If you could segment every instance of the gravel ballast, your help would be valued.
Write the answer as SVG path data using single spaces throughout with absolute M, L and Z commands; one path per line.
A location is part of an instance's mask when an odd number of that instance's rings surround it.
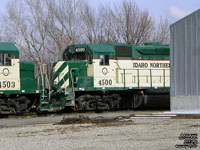
M 155 150 L 176 149 L 175 146 L 177 144 L 183 144 L 184 141 L 178 139 L 181 133 L 198 133 L 198 143 L 200 143 L 200 119 L 132 119 L 132 121 L 126 122 L 103 123 L 101 124 L 78 124 L 66 125 L 50 124 L 52 123 L 45 124 L 27 125 L 12 127 L 1 127 L 0 132 L 0 145 L 2 150 L 32 150 L 41 149 L 56 150 L 63 149 L 78 150 L 99 149 L 120 150 L 124 149 L 129 150 L 138 149 Z M 198 144 L 198 148 L 200 148 L 200 144 Z

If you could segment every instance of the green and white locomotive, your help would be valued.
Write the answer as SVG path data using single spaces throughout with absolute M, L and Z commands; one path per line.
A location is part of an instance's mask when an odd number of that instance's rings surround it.
M 158 43 L 148 43 L 142 46 L 131 44 L 114 43 L 96 44 L 80 44 L 68 46 L 63 53 L 61 61 L 54 62 L 53 65 L 36 66 L 33 62 L 19 61 L 19 50 L 11 43 L 0 43 L 0 100 L 0 113 L 15 113 L 28 112 L 30 109 L 35 108 L 39 111 L 58 111 L 63 109 L 66 107 L 70 107 L 76 110 L 114 110 L 120 108 L 156 107 L 169 107 L 170 68 L 169 59 L 169 46 Z
M 140 46 L 131 44 L 109 43 L 104 44 L 86 44 L 72 45 L 67 47 L 62 56 L 64 60 L 54 63 L 54 71 L 53 86 L 56 88 L 62 88 L 69 93 L 72 102 L 69 104 L 75 105 L 75 108 L 79 110 L 84 110 L 107 109 L 109 110 L 121 108 L 135 108 L 143 106 L 148 107 L 154 106 L 161 107 L 169 107 L 169 98 L 170 76 L 169 51 L 169 46 L 158 43 L 147 43 L 143 46 Z
M 20 62 L 19 56 L 19 52 L 18 50 L 13 43 L 0 42 L 0 114 L 8 114 L 26 112 L 30 109 L 32 105 L 36 104 L 36 100 L 41 98 L 40 97 L 40 93 L 39 89 L 37 85 L 37 81 L 34 75 L 35 70 L 35 66 L 33 62 L 21 61 Z

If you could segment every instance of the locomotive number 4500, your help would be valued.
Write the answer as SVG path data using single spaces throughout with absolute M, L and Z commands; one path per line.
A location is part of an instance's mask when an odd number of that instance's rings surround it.
M 99 80 L 98 84 L 101 85 L 112 85 L 112 80 L 110 79 L 102 79 L 100 80 Z
M 13 81 L 9 82 L 11 81 L 0 81 L 0 88 L 15 88 L 15 82 Z

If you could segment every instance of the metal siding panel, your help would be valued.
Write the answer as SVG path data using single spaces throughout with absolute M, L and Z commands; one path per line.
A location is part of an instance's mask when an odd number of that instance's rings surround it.
M 177 38 L 178 40 L 178 31 L 176 26 L 178 25 L 174 25 L 174 44 L 173 46 L 174 50 L 174 59 L 173 64 L 174 62 L 173 66 L 174 74 L 173 73 L 174 77 L 174 83 L 171 83 L 176 85 L 174 91 L 175 89 L 175 95 L 179 95 L 178 90 L 177 90 L 179 86 L 179 83 L 178 85 L 176 78 L 177 80 L 177 71 L 178 73 L 177 66 L 176 68 L 178 61 L 178 57 L 177 59 L 178 55 L 178 44 L 175 44 L 176 43 L 178 43 Z
M 188 33 L 184 32 L 183 42 L 184 41 L 183 47 L 183 51 L 184 55 L 182 59 L 183 61 L 183 67 L 182 65 L 183 71 L 184 69 L 182 76 L 183 74 L 183 81 L 182 81 L 184 85 L 184 88 L 183 95 L 186 95 L 187 89 L 187 81 L 186 83 L 187 79 L 187 72 L 186 74 L 187 70 L 187 67 L 186 69 L 187 63 L 187 50 L 186 45 L 187 41 L 186 43 L 187 39 L 186 41 L 187 34 Z M 187 25 L 186 20 L 184 23 L 183 30 L 186 31 L 186 27 Z
M 200 78 L 199 80 L 200 76 L 200 12 L 199 12 L 196 17 L 197 22 L 196 23 L 196 29 L 197 27 L 196 35 L 196 42 L 197 40 L 196 44 L 197 56 L 198 56 L 197 63 L 197 70 L 198 82 L 197 80 L 198 84 L 198 95 L 200 95 Z
M 197 14 L 195 14 L 195 35 L 194 33 L 195 38 L 195 42 L 194 47 L 195 45 L 195 50 L 196 56 L 195 54 L 196 60 L 195 73 L 196 79 L 195 84 L 196 82 L 196 87 L 195 92 L 198 97 L 198 89 L 199 87 L 198 82 L 199 78 L 198 73 L 198 65 L 199 59 L 198 50 L 196 44 L 197 46 L 198 41 L 197 38 L 198 40 L 197 36 L 198 30 L 197 31 L 198 21 L 197 23 L 198 19 Z
M 180 89 L 180 93 L 178 94 L 183 95 L 185 94 L 185 66 L 184 68 L 185 64 L 185 59 L 184 61 L 185 55 L 185 32 L 180 32 L 186 30 L 185 29 L 185 23 L 181 23 L 183 24 L 180 24 L 180 31 L 179 30 L 180 34 L 179 49 L 179 56 L 180 56 L 179 58 L 180 62 L 179 67 L 180 71 L 179 78 L 179 82 L 180 86 L 178 87 L 182 87 Z
M 191 37 L 191 32 L 190 28 L 191 24 L 191 22 L 188 18 L 188 20 L 186 20 L 185 33 L 186 31 L 185 44 L 185 51 L 186 49 L 185 54 L 186 52 L 185 58 L 186 66 L 185 64 L 186 70 L 185 74 L 186 78 L 186 91 L 185 95 L 187 95 L 191 93 L 191 84 L 190 80 L 191 76 L 191 50 L 190 52 L 191 47 L 190 49 L 191 43 L 190 45 L 191 41 L 190 43 Z
M 176 44 L 175 45 L 175 68 L 174 68 L 176 72 L 175 76 L 176 74 L 176 76 L 175 80 L 176 84 L 177 85 L 175 91 L 176 89 L 176 94 L 179 95 L 180 95 L 180 86 L 181 88 L 180 81 L 180 45 L 181 41 L 179 40 L 181 40 L 180 35 L 180 25 L 177 25 L 176 28 L 176 33 L 177 37 L 176 35 L 175 43 L 178 43 Z
M 192 74 L 192 66 L 191 68 L 192 64 L 192 49 L 191 45 L 192 41 L 191 42 L 192 38 L 192 29 L 191 31 L 192 22 L 191 18 L 189 18 L 186 20 L 188 23 L 188 29 L 187 29 L 189 33 L 190 37 L 189 37 L 188 41 L 186 41 L 188 45 L 188 57 L 187 55 L 188 59 L 188 73 L 187 71 L 188 79 L 188 86 L 187 95 L 191 95 L 192 91 L 192 84 L 191 80 Z
M 175 96 L 175 89 L 176 83 L 175 85 L 175 81 L 174 77 L 175 78 L 174 63 L 174 58 L 175 54 L 173 53 L 175 53 L 174 48 L 174 38 L 175 36 L 174 31 L 174 27 L 170 27 L 170 95 Z
M 196 43 L 196 35 L 195 37 L 196 33 L 195 27 L 196 21 L 195 17 L 194 15 L 190 17 L 193 17 L 190 19 L 192 19 L 191 23 L 192 21 L 191 29 L 192 33 L 191 40 L 191 54 L 192 52 L 191 56 L 192 54 L 191 63 L 191 86 L 192 84 L 191 89 L 191 95 L 196 95 L 196 86 L 197 88 L 196 84 L 197 86 L 196 81 L 197 77 L 196 76 L 196 48 L 195 50 L 196 46 L 195 47 Z

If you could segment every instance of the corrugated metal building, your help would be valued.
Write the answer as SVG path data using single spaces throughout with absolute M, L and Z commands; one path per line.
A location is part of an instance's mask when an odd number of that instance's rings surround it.
M 170 26 L 171 41 L 170 42 L 170 52 L 171 74 L 171 82 L 170 86 L 171 86 L 170 92 L 171 98 L 171 110 L 174 111 L 200 111 L 200 9 L 182 19 L 176 22 Z

